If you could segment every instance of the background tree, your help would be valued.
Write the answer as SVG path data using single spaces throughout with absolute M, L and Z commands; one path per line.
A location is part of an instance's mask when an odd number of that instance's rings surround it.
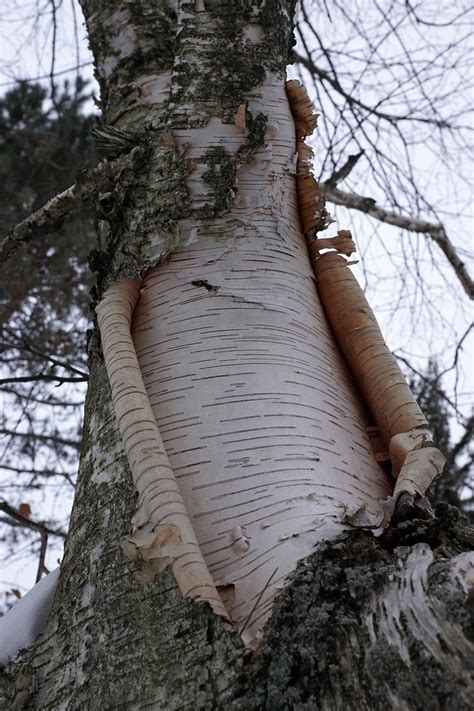
M 11 260 L 0 267 L 0 297 L 2 378 L 0 384 L 2 410 L 0 418 L 2 485 L 2 539 L 6 544 L 6 555 L 19 559 L 28 555 L 30 544 L 35 558 L 39 556 L 38 575 L 42 572 L 47 536 L 59 552 L 66 532 L 78 460 L 83 402 L 83 385 L 87 378 L 86 347 L 86 328 L 90 326 L 89 290 L 93 283 L 86 259 L 95 241 L 91 213 L 84 207 L 59 230 L 29 244 L 28 250 L 18 250 Z M 49 197 L 67 188 L 74 182 L 77 171 L 95 159 L 90 131 L 94 118 L 84 115 L 83 108 L 88 96 L 83 83 L 79 78 L 72 89 L 67 84 L 56 92 L 54 107 L 48 90 L 38 84 L 23 83 L 6 93 L 0 104 L 0 212 L 6 230 L 44 204 Z M 21 502 L 27 517 L 18 515 Z
M 465 428 L 458 440 L 453 444 L 449 423 L 450 408 L 447 396 L 442 386 L 442 375 L 436 361 L 430 361 L 427 372 L 411 378 L 411 387 L 416 396 L 421 408 L 426 416 L 434 438 L 446 456 L 447 460 L 442 477 L 437 481 L 433 494 L 433 500 L 436 504 L 445 502 L 463 509 L 471 518 L 473 514 L 472 502 L 474 453 L 472 449 L 472 439 L 474 423 L 473 416 L 469 419 Z

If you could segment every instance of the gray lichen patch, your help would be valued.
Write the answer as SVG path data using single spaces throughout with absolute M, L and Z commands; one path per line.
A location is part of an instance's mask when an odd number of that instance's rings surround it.
M 160 139 L 153 142 L 147 141 L 132 151 L 128 169 L 123 171 L 113 190 L 104 197 L 99 195 L 97 210 L 100 216 L 102 237 L 99 248 L 91 256 L 91 267 L 98 275 L 98 286 L 96 297 L 98 300 L 110 284 L 122 278 L 139 278 L 146 269 L 156 265 L 180 243 L 179 221 L 190 214 L 190 203 L 186 180 L 189 170 L 189 165 L 183 152 L 175 145 L 170 132 L 164 132 Z
M 262 113 L 258 113 L 255 117 L 247 109 L 246 114 L 246 130 L 245 139 L 242 145 L 238 150 L 236 156 L 238 166 L 242 164 L 249 164 L 254 160 L 257 154 L 265 148 L 266 142 L 266 135 L 268 124 L 268 116 Z
M 239 147 L 228 148 L 223 135 L 218 145 L 210 145 L 195 159 L 199 169 L 192 177 L 193 186 L 202 185 L 201 197 L 194 210 L 188 189 L 192 164 L 172 142 L 164 145 L 160 138 L 165 125 L 177 129 L 205 128 L 211 120 L 234 126 L 239 108 L 248 107 L 252 91 L 258 95 L 269 73 L 283 77 L 292 35 L 293 2 L 270 0 L 263 2 L 205 2 L 203 12 L 193 3 L 181 5 L 177 16 L 172 4 L 165 0 L 158 2 L 118 3 L 114 0 L 103 3 L 84 0 L 84 7 L 101 86 L 105 125 L 97 130 L 101 138 L 105 135 L 106 151 L 116 151 L 117 140 L 129 150 L 130 164 L 111 189 L 99 195 L 96 206 L 99 246 L 91 256 L 91 267 L 98 275 L 98 287 L 94 296 L 97 301 L 110 284 L 122 278 L 138 278 L 183 242 L 182 221 L 192 217 L 198 232 L 201 220 L 211 221 L 229 211 L 237 191 L 237 170 L 244 164 L 250 164 L 266 146 L 268 116 L 260 112 L 254 115 L 246 108 L 244 129 L 235 127 L 242 139 Z M 105 13 L 111 18 L 105 23 Z
M 195 12 L 193 3 L 183 6 L 178 22 L 178 40 L 177 51 L 181 60 L 175 67 L 172 94 L 172 119 L 174 124 L 185 127 L 203 125 L 210 116 L 219 116 L 224 122 L 232 123 L 238 106 L 244 102 L 248 94 L 264 82 L 267 72 L 278 74 L 283 79 L 293 39 L 291 19 L 295 3 L 278 0 L 266 0 L 262 3 L 245 0 L 206 0 L 204 12 Z M 247 32 L 249 27 L 258 27 L 258 33 Z
M 209 219 L 217 217 L 228 211 L 231 207 L 238 188 L 237 171 L 242 165 L 249 164 L 258 157 L 258 153 L 265 149 L 268 117 L 262 113 L 258 113 L 254 118 L 250 111 L 246 110 L 246 122 L 245 133 L 241 145 L 233 154 L 224 145 L 210 146 L 198 160 L 205 168 L 202 173 L 201 178 L 206 187 L 205 193 L 207 197 L 206 202 L 203 206 L 193 211 L 193 216 L 198 219 Z
M 230 208 L 234 196 L 235 184 L 236 164 L 235 160 L 224 147 L 211 147 L 204 153 L 203 160 L 208 167 L 202 176 L 203 181 L 207 184 L 210 194 L 213 198 L 212 202 L 208 202 L 203 207 L 196 211 L 196 216 L 204 219 L 220 215 L 225 212 Z
M 142 91 L 139 80 L 144 73 L 151 76 L 171 71 L 174 59 L 176 28 L 176 13 L 171 2 L 167 0 L 140 0 L 132 2 L 81 0 L 87 24 L 90 44 L 94 54 L 96 75 L 101 89 L 101 105 L 104 120 L 111 123 L 137 124 L 146 117 L 148 125 L 162 123 L 161 106 L 155 111 L 148 106 L 143 106 L 141 102 Z

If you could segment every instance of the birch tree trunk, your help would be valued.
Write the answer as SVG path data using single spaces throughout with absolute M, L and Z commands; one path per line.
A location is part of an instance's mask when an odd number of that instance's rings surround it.
M 285 70 L 293 37 L 291 0 L 197 0 L 193 2 L 82 0 L 100 86 L 104 126 L 97 131 L 99 147 L 110 158 L 126 149 L 129 158 L 114 188 L 98 199 L 99 247 L 92 262 L 98 274 L 97 301 L 103 348 L 96 333 L 91 340 L 91 370 L 78 486 L 57 594 L 47 627 L 36 643 L 8 668 L 4 679 L 6 707 L 41 709 L 465 709 L 472 707 L 472 624 L 468 620 L 469 587 L 473 572 L 468 526 L 454 510 L 442 510 L 436 520 L 408 520 L 377 538 L 346 524 L 346 514 L 364 507 L 376 514 L 380 499 L 392 493 L 393 482 L 375 460 L 367 431 L 368 419 L 320 305 L 301 225 L 296 187 L 295 124 L 285 91 Z M 115 316 L 129 309 L 131 339 L 125 341 Z M 135 351 L 141 385 L 126 389 Z M 203 568 L 210 591 L 192 589 Z M 136 419 L 144 397 L 152 408 L 146 418 Z M 191 532 L 185 540 L 183 517 L 190 522 Z

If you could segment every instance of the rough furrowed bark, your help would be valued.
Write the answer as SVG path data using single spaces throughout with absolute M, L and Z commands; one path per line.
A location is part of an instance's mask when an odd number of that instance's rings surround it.
M 64 585 L 46 633 L 30 650 L 5 686 L 4 708 L 11 709 L 79 709 L 84 708 L 194 710 L 222 709 L 249 710 L 352 710 L 383 711 L 387 709 L 468 711 L 472 707 L 474 688 L 473 670 L 474 626 L 472 589 L 474 530 L 456 509 L 446 506 L 439 507 L 436 518 L 404 520 L 378 539 L 359 530 L 322 545 L 298 567 L 275 603 L 265 631 L 265 641 L 261 654 L 249 662 L 239 639 L 211 609 L 185 601 L 168 572 L 149 586 L 138 586 L 113 542 L 123 512 L 110 505 L 111 486 L 127 486 L 114 469 L 114 481 L 107 484 L 104 470 L 94 478 L 103 477 L 98 504 L 89 515 L 91 537 L 101 508 L 108 499 L 109 526 L 96 537 L 104 546 L 101 556 L 90 555 L 64 561 L 70 582 Z M 76 587 L 83 588 L 86 577 L 89 602 L 81 589 L 78 603 Z M 75 649 L 75 635 L 81 640 L 81 655 Z
M 338 541 L 321 544 L 317 552 L 300 564 L 289 585 L 276 601 L 272 616 L 267 626 L 263 652 L 241 677 L 241 694 L 235 701 L 235 709 L 305 709 L 382 711 L 389 709 L 412 711 L 467 711 L 474 704 L 474 618 L 473 603 L 474 529 L 456 509 L 442 504 L 435 519 L 414 519 L 401 522 L 377 539 L 366 532 L 344 535 Z

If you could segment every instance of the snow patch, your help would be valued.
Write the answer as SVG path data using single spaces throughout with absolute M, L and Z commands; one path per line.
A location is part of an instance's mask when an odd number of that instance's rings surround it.
M 45 626 L 52 606 L 59 577 L 60 568 L 58 568 L 46 576 L 42 578 L 24 597 L 16 602 L 13 606 L 0 620 L 0 666 L 6 665 L 9 660 L 17 655 L 21 649 L 27 648 L 34 642 Z

